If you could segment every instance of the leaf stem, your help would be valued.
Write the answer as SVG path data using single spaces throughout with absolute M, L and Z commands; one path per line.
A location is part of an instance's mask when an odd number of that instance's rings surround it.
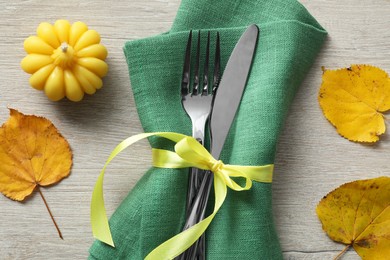
M 61 232 L 54 218 L 45 198 L 42 193 L 39 186 L 38 187 L 37 189 L 41 197 L 42 198 L 45 205 L 52 220 L 55 226 L 55 227 L 57 230 L 59 236 L 63 241 L 63 237 Z
M 334 259 L 335 260 L 336 260 L 340 259 L 343 254 L 349 249 L 351 245 L 347 245 Z

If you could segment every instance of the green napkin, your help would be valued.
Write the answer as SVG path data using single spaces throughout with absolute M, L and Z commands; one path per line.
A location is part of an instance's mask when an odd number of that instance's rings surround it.
M 132 89 L 141 122 L 145 132 L 170 131 L 191 135 L 191 123 L 181 106 L 180 83 L 185 47 L 189 29 L 219 30 L 221 39 L 222 68 L 226 65 L 227 60 L 238 39 L 248 25 L 255 23 L 260 27 L 259 41 L 251 72 L 241 104 L 224 147 L 221 158 L 226 163 L 242 165 L 260 165 L 274 163 L 276 143 L 287 112 L 296 91 L 312 64 L 326 36 L 326 32 L 307 11 L 301 4 L 294 0 L 226 0 L 222 1 L 202 0 L 183 0 L 171 30 L 167 33 L 150 38 L 127 42 L 124 49 L 129 68 Z M 186 200 L 188 169 L 163 169 L 151 168 L 135 186 L 110 219 L 110 224 L 116 249 L 97 241 L 90 248 L 90 259 L 142 259 L 157 246 L 180 232 L 185 219 L 185 204 Z M 229 191 L 226 201 L 206 232 L 207 259 L 282 259 L 282 253 L 274 226 L 272 213 L 271 184 L 255 183 L 250 191 L 239 192 Z M 172 146 L 171 142 L 154 138 L 150 138 L 152 147 L 166 148 Z

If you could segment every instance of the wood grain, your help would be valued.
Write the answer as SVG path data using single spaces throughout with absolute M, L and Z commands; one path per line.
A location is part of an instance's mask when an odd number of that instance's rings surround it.
M 169 30 L 178 7 L 179 0 L 122 0 L 109 3 L 103 0 L 87 1 L 68 0 L 64 1 L 34 0 L 18 1 L 0 1 L 0 123 L 8 118 L 8 106 L 27 113 L 45 116 L 53 121 L 70 143 L 74 152 L 74 164 L 71 176 L 54 187 L 42 189 L 64 236 L 64 241 L 60 240 L 39 195 L 35 194 L 24 203 L 15 202 L 0 196 L 0 259 L 85 259 L 88 255 L 88 249 L 93 241 L 89 221 L 89 206 L 92 188 L 103 162 L 117 143 L 128 136 L 142 131 L 134 104 L 122 48 L 126 41 L 158 34 Z M 273 201 L 275 218 L 284 253 L 285 259 L 332 259 L 344 246 L 332 242 L 323 232 L 315 213 L 316 204 L 327 193 L 343 183 L 354 180 L 389 175 L 389 161 L 390 139 L 387 134 L 378 145 L 366 146 L 352 143 L 340 137 L 323 116 L 317 101 L 317 95 L 321 80 L 321 66 L 332 68 L 345 67 L 355 63 L 364 63 L 376 65 L 390 72 L 390 0 L 326 0 L 301 0 L 307 8 L 329 32 L 329 37 L 320 55 L 297 94 L 278 145 Z M 83 21 L 102 35 L 102 42 L 108 47 L 110 72 L 104 80 L 104 88 L 80 103 L 73 103 L 68 101 L 50 102 L 43 94 L 29 87 L 27 74 L 20 69 L 20 61 L 24 57 L 23 40 L 34 32 L 38 24 L 43 21 L 53 22 L 60 18 Z M 107 213 L 112 213 L 150 164 L 150 153 L 146 141 L 135 145 L 136 153 L 127 151 L 110 166 L 109 175 L 105 182 Z M 351 249 L 343 259 L 360 259 Z

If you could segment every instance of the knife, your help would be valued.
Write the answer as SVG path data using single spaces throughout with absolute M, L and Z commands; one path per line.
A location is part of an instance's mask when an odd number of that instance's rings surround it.
M 242 97 L 250 70 L 258 39 L 259 29 L 256 25 L 250 25 L 239 39 L 226 65 L 222 78 L 215 95 L 214 100 L 213 107 L 210 119 L 210 131 L 211 141 L 210 152 L 214 158 L 218 160 L 222 151 L 224 144 Z M 213 182 L 213 174 L 210 172 L 206 172 L 191 211 L 187 219 L 186 226 L 190 227 L 205 218 L 204 217 L 208 199 Z M 198 252 L 198 259 L 204 259 L 204 240 L 203 235 L 195 245 L 199 243 L 202 252 Z M 194 259 L 191 257 L 188 259 Z

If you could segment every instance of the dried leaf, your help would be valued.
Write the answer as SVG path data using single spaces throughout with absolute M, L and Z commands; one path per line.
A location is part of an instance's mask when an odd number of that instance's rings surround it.
M 6 123 L 0 128 L 0 192 L 11 199 L 21 201 L 31 194 L 37 188 L 41 196 L 61 237 L 62 237 L 53 217 L 41 192 L 38 186 L 47 186 L 58 182 L 65 177 L 69 175 L 72 163 L 72 154 L 68 142 L 61 135 L 53 124 L 48 120 L 44 118 L 31 115 L 25 115 L 13 109 L 10 109 L 10 117 Z
M 331 192 L 322 199 L 316 209 L 317 214 L 322 223 L 322 227 L 329 237 L 333 240 L 347 245 L 347 247 L 352 246 L 363 259 L 387 259 L 390 254 L 390 177 L 380 177 L 374 179 L 362 180 L 351 182 L 343 185 Z
M 339 134 L 352 141 L 363 142 L 375 142 L 379 140 L 379 136 L 385 132 L 385 126 L 384 117 L 382 113 L 390 109 L 390 80 L 388 74 L 384 71 L 376 67 L 368 65 L 353 65 L 349 68 L 334 70 L 324 70 L 323 76 L 323 80 L 318 97 L 320 105 L 326 118 L 335 126 Z

